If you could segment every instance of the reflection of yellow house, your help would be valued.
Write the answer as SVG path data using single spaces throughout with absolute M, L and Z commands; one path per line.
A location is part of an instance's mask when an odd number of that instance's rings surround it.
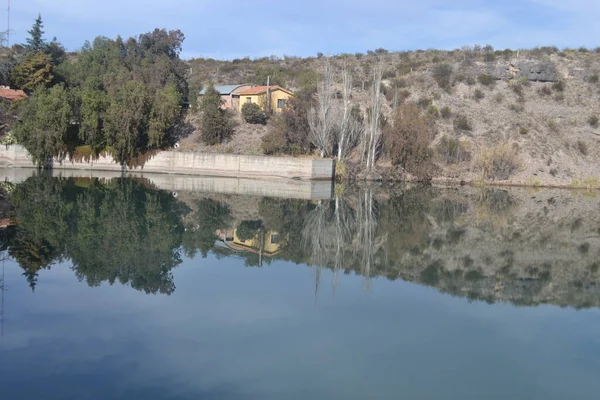
M 237 236 L 237 229 L 232 230 L 220 231 L 216 231 L 217 234 L 226 246 L 233 250 L 240 251 L 245 251 L 269 257 L 279 253 L 281 245 L 281 239 L 279 233 L 274 231 L 268 231 L 264 232 L 264 235 L 257 234 L 254 238 L 244 241 Z
M 270 111 L 274 113 L 280 112 L 284 109 L 287 102 L 294 94 L 290 91 L 276 85 L 271 87 L 263 86 L 254 87 L 244 90 L 239 93 L 240 100 L 239 102 L 240 112 L 244 104 L 249 103 L 254 103 L 259 105 L 262 109 L 266 111 L 267 101 L 267 89 L 268 89 L 270 100 Z

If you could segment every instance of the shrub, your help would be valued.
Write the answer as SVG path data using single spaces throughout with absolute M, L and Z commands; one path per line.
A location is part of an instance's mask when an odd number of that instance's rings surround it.
M 565 100 L 564 94 L 560 93 L 558 94 L 556 94 L 554 98 L 557 102 L 561 102 Z
M 494 97 L 494 101 L 497 103 L 502 103 L 504 100 L 504 95 L 501 93 L 497 93 Z
M 522 81 L 518 80 L 510 82 L 509 86 L 510 88 L 517 96 L 522 97 L 524 96 L 524 84 Z
M 529 131 L 530 130 L 526 127 L 523 126 L 519 127 L 519 134 L 524 135 L 528 133 Z
M 422 97 L 418 99 L 417 104 L 420 108 L 425 109 L 431 105 L 432 103 L 432 99 L 428 98 L 424 98 Z
M 594 128 L 597 128 L 599 124 L 599 119 L 597 115 L 591 115 L 588 120 L 589 125 Z
M 453 72 L 453 68 L 447 63 L 441 63 L 436 65 L 433 69 L 432 74 L 437 83 L 440 88 L 444 89 L 448 89 L 451 85 L 451 81 Z
M 455 130 L 458 131 L 472 131 L 472 127 L 469 122 L 467 117 L 463 115 L 460 115 L 455 118 L 453 125 Z
M 589 77 L 588 78 L 588 82 L 593 84 L 597 84 L 598 83 L 600 79 L 598 74 L 594 74 Z
M 254 124 L 258 124 L 265 125 L 268 119 L 267 115 L 261 108 L 258 104 L 254 103 L 245 103 L 242 107 L 242 115 L 244 119 L 247 123 Z
M 552 90 L 547 86 L 541 87 L 543 88 L 538 89 L 538 94 L 542 96 L 549 96 L 552 94 Z
M 479 101 L 486 97 L 482 90 L 478 89 L 476 89 L 474 93 L 474 99 L 477 101 Z
M 439 116 L 439 112 L 437 107 L 433 105 L 429 105 L 426 111 L 427 115 L 433 118 L 437 118 Z
M 519 170 L 520 164 L 518 157 L 513 147 L 508 144 L 502 144 L 497 146 L 483 149 L 479 155 L 477 162 L 477 167 L 481 169 L 485 178 L 496 180 L 505 180 Z
M 423 117 L 415 104 L 406 103 L 396 109 L 393 119 L 393 123 L 387 124 L 384 130 L 384 145 L 393 165 L 401 165 L 407 172 L 427 178 L 430 174 L 431 160 L 431 152 L 429 148 L 429 127 L 426 118 Z
M 496 82 L 495 78 L 488 74 L 485 73 L 478 76 L 478 82 L 485 86 L 490 87 L 494 86 Z
M 578 140 L 577 143 L 577 147 L 581 154 L 585 156 L 588 155 L 588 147 L 586 143 L 580 140 Z
M 565 88 L 566 85 L 565 85 L 564 81 L 558 81 L 553 83 L 552 88 L 557 92 L 563 92 Z
M 519 113 L 524 111 L 524 106 L 521 104 L 515 103 L 513 103 L 509 105 L 509 109 L 514 112 Z
M 450 138 L 444 135 L 440 140 L 436 148 L 437 152 L 441 157 L 444 162 L 448 164 L 453 164 L 465 161 L 471 161 L 471 154 L 466 148 L 465 144 L 456 138 Z
M 451 114 L 451 109 L 447 106 L 443 106 L 440 111 L 441 117 L 447 119 L 451 117 L 452 113 Z
M 288 139 L 286 133 L 286 126 L 285 121 L 281 118 L 276 118 L 273 122 L 269 127 L 268 131 L 262 138 L 261 147 L 264 153 L 268 155 L 286 153 L 288 149 Z

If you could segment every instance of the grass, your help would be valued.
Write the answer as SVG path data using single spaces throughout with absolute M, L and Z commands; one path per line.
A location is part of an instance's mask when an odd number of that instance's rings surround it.
M 478 156 L 477 164 L 478 168 L 482 171 L 483 175 L 486 179 L 499 180 L 506 180 L 520 169 L 521 163 L 515 150 L 510 144 L 503 144 L 492 147 L 483 149 Z

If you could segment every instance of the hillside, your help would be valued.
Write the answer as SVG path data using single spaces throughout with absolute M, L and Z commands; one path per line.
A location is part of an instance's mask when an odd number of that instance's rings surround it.
M 598 186 L 600 174 L 595 162 L 600 154 L 598 118 L 600 114 L 600 52 L 585 49 L 560 51 L 552 47 L 515 51 L 494 51 L 488 47 L 477 47 L 451 51 L 435 50 L 389 53 L 382 49 L 366 54 L 330 56 L 335 71 L 346 64 L 351 66 L 354 81 L 353 98 L 365 111 L 373 68 L 381 63 L 383 67 L 383 92 L 387 101 L 383 113 L 390 118 L 394 106 L 406 102 L 417 102 L 430 124 L 430 143 L 438 169 L 434 179 L 474 182 L 482 179 L 529 185 Z M 209 83 L 226 84 L 248 82 L 262 85 L 269 75 L 272 82 L 295 90 L 315 88 L 325 58 L 321 56 L 309 58 L 287 57 L 220 61 L 209 59 L 193 59 L 188 61 L 191 68 L 190 85 L 194 90 Z M 518 167 L 506 180 L 503 174 L 492 177 L 482 175 L 482 160 L 486 151 L 504 143 L 514 154 Z M 249 126 L 238 118 L 236 133 L 229 146 L 201 150 L 261 153 L 259 137 L 268 131 L 265 127 Z M 385 169 L 391 165 L 383 153 L 378 165 L 386 178 Z M 188 149 L 199 148 L 193 135 L 186 140 Z

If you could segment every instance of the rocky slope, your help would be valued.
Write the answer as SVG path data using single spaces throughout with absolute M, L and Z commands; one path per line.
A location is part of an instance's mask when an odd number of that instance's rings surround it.
M 425 51 L 389 53 L 382 50 L 363 54 L 331 56 L 331 62 L 338 68 L 347 63 L 352 66 L 354 77 L 354 98 L 365 110 L 367 94 L 373 68 L 381 62 L 384 68 L 383 83 L 387 106 L 385 111 L 389 116 L 394 106 L 406 101 L 418 103 L 431 121 L 431 139 L 439 170 L 435 179 L 474 182 L 483 180 L 534 186 L 553 185 L 576 187 L 597 187 L 600 181 L 600 170 L 596 164 L 600 151 L 600 129 L 598 119 L 600 115 L 600 53 L 585 49 L 561 51 L 548 47 L 524 51 L 494 51 L 489 48 L 469 48 L 453 51 Z M 246 82 L 262 83 L 267 74 L 276 82 L 296 90 L 314 86 L 324 58 L 273 57 L 254 60 L 246 59 L 227 61 L 197 59 L 188 61 L 194 71 L 189 81 L 195 86 L 212 82 L 219 84 Z M 484 151 L 504 143 L 513 150 L 518 166 L 508 178 L 483 176 L 480 160 Z M 447 138 L 457 142 L 462 155 L 455 160 L 447 155 Z M 260 140 L 252 140 L 252 148 L 241 146 L 232 150 L 259 153 Z M 242 122 L 239 135 L 255 139 L 265 132 L 246 134 Z M 384 156 L 380 165 L 387 165 Z

